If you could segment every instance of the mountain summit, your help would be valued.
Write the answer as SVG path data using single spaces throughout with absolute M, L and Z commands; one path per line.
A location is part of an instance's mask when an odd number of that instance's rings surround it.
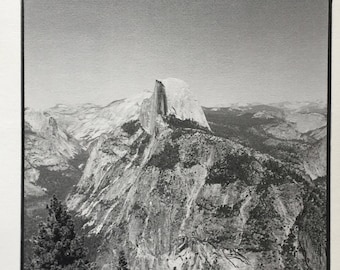
M 210 129 L 204 113 L 198 102 L 194 97 L 188 86 L 184 81 L 174 78 L 168 78 L 161 81 L 156 80 L 153 94 L 150 99 L 145 100 L 142 105 L 140 119 L 143 127 L 147 132 L 151 134 L 154 132 L 158 117 L 171 116 L 181 120 L 189 120 L 204 128 Z
M 182 120 L 189 120 L 202 127 L 210 130 L 209 126 L 202 108 L 189 89 L 189 86 L 182 80 L 171 78 L 159 81 L 156 79 L 154 91 L 143 91 L 139 94 L 133 97 L 115 101 L 105 106 L 99 106 L 92 104 L 85 104 L 76 106 L 58 105 L 46 111 L 57 120 L 69 134 L 81 142 L 86 147 L 95 140 L 102 134 L 111 132 L 125 123 L 132 121 L 139 120 L 143 127 L 149 134 L 153 134 L 156 126 L 164 125 L 163 119 L 167 117 L 173 117 Z

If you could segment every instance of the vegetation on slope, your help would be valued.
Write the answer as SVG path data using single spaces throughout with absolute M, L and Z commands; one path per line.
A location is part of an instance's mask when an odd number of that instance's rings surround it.
M 180 161 L 179 154 L 179 146 L 177 145 L 172 145 L 168 142 L 164 144 L 164 150 L 157 154 L 153 155 L 148 164 L 159 168 L 162 170 L 171 169 L 173 169 L 176 164 Z
M 203 109 L 213 133 L 217 136 L 227 138 L 264 153 L 268 153 L 274 157 L 288 162 L 295 163 L 299 163 L 299 153 L 306 145 L 303 141 L 290 141 L 280 140 L 271 136 L 264 131 L 263 127 L 271 125 L 279 125 L 283 120 L 274 117 L 269 119 L 263 118 L 253 118 L 254 112 L 259 109 L 269 110 L 276 110 L 274 108 L 262 105 L 254 109 L 254 111 L 243 112 L 240 110 L 230 110 L 227 108 L 221 108 L 216 111 L 208 109 Z M 269 139 L 273 141 L 269 144 Z
M 50 270 L 88 270 L 96 269 L 95 265 L 89 262 L 86 258 L 88 252 L 84 245 L 84 237 L 76 234 L 74 223 L 66 209 L 54 195 L 48 206 L 47 204 L 48 216 L 46 221 L 40 224 L 38 232 L 34 238 L 33 255 L 30 261 L 30 265 L 26 265 L 26 269 L 33 270 L 43 269 Z
M 122 128 L 122 130 L 131 136 L 136 133 L 141 126 L 138 120 L 132 120 L 128 122 L 123 124 L 121 128 Z
M 255 159 L 247 154 L 245 153 L 239 154 L 233 153 L 229 153 L 222 159 L 214 163 L 210 169 L 206 180 L 206 184 L 216 184 L 227 185 L 236 181 L 236 180 L 240 180 L 246 183 L 251 180 L 249 176 L 251 172 L 251 164 Z
M 182 120 L 177 118 L 173 115 L 168 115 L 170 116 L 165 117 L 165 122 L 168 123 L 171 128 L 187 128 L 201 130 L 207 132 L 211 132 L 205 127 L 203 127 L 196 122 L 196 121 L 189 119 Z

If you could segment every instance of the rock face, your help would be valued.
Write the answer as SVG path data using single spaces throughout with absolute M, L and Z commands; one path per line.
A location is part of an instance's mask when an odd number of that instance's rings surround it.
M 313 180 L 326 175 L 327 165 L 327 141 L 326 137 L 324 137 L 315 143 L 304 152 L 305 156 L 304 157 L 304 168 L 307 173 Z
M 188 85 L 184 82 L 180 80 L 172 78 L 169 78 L 162 81 L 163 85 L 164 85 L 167 98 L 167 106 L 168 110 L 167 115 L 173 115 L 177 118 L 183 120 L 188 119 L 198 123 L 201 126 L 210 129 L 203 111 L 197 100 L 194 97 L 190 90 Z
M 35 111 L 31 109 L 27 109 L 25 112 L 25 179 L 24 183 L 25 187 L 25 196 L 40 196 L 45 195 L 45 189 L 37 183 L 41 174 L 41 170 L 42 168 L 54 171 L 65 171 L 70 168 L 69 161 L 74 158 L 82 152 L 82 150 L 79 143 L 58 127 L 57 121 L 50 115 L 39 111 Z
M 157 114 L 163 115 L 167 115 L 168 111 L 168 105 L 167 98 L 164 85 L 163 84 L 161 81 L 156 80 L 155 89 L 155 96 L 154 94 L 155 99 L 156 107 Z
M 150 99 L 144 100 L 141 110 L 140 121 L 145 130 L 152 134 L 155 132 L 155 125 L 156 125 L 158 116 L 173 116 L 178 119 L 183 120 L 189 120 L 194 122 L 201 126 L 210 130 L 210 128 L 203 111 L 197 100 L 193 96 L 186 83 L 178 79 L 173 78 L 169 78 L 161 81 L 156 80 L 154 91 L 152 96 Z

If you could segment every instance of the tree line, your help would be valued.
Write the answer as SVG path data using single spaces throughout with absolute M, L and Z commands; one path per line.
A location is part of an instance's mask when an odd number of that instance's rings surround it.
M 24 265 L 24 270 L 97 270 L 98 266 L 93 262 L 91 262 L 87 259 L 88 251 L 84 244 L 84 235 L 81 234 L 77 235 L 74 223 L 70 214 L 67 209 L 56 196 L 53 196 L 46 208 L 48 212 L 48 216 L 45 222 L 40 222 L 37 233 L 32 237 L 33 245 L 33 255 L 31 256 L 29 264 Z M 128 264 L 123 250 L 119 251 L 119 258 L 116 270 L 128 270 Z

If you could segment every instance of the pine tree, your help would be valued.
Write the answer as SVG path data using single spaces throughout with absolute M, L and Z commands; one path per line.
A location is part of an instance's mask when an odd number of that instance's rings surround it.
M 128 270 L 127 262 L 126 259 L 124 251 L 120 251 L 119 254 L 119 263 L 118 270 Z
M 89 263 L 86 259 L 87 250 L 84 246 L 84 237 L 78 236 L 76 235 L 73 221 L 72 221 L 71 216 L 66 209 L 54 195 L 48 206 L 47 204 L 48 217 L 46 222 L 39 224 L 39 229 L 37 234 L 33 239 L 33 257 L 29 269 L 34 270 L 85 270 L 94 269 L 94 265 Z

